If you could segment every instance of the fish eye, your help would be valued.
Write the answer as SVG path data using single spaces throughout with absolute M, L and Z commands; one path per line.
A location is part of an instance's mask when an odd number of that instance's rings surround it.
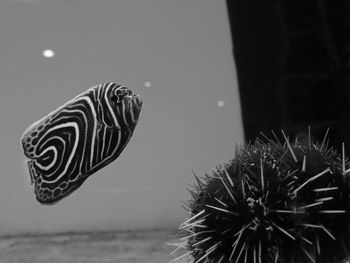
M 129 96 L 133 93 L 130 90 L 125 87 L 120 88 L 115 90 L 115 94 L 118 96 L 124 97 L 125 96 Z
M 126 90 L 124 89 L 118 88 L 120 89 L 113 90 L 115 91 L 111 93 L 111 95 L 110 100 L 113 105 L 115 105 L 119 104 L 126 94 Z
M 132 95 L 132 92 L 126 88 L 118 88 L 120 89 L 116 89 L 112 94 L 110 99 L 112 104 L 115 105 L 117 105 L 125 96 L 129 96 Z
M 123 95 L 124 94 L 124 90 L 122 89 L 116 89 L 114 93 L 117 97 L 118 95 L 118 97 Z

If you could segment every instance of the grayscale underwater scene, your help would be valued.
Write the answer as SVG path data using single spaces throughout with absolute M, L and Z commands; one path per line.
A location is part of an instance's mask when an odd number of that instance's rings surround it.
M 164 0 L 0 0 L 0 167 L 0 263 L 73 263 L 77 262 L 154 263 L 350 263 L 350 116 L 348 108 L 350 100 L 350 37 L 350 4 L 346 1 L 314 1 Z

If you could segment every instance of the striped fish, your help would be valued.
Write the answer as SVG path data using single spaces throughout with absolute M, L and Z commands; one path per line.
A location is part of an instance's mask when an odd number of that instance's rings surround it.
M 142 101 L 139 95 L 135 95 L 128 88 L 112 83 L 105 83 L 93 87 L 82 93 L 27 128 L 21 139 L 24 155 L 29 159 L 27 163 L 36 198 L 42 204 L 54 204 L 78 189 L 87 178 L 116 159 L 121 153 L 129 141 L 136 126 L 142 105 Z

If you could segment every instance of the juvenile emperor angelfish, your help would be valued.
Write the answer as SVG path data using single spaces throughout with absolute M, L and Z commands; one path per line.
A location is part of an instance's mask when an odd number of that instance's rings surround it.
M 133 94 L 128 88 L 112 83 L 105 83 L 90 88 L 28 127 L 22 136 L 21 141 L 25 157 L 30 158 L 27 162 L 32 183 L 34 183 L 34 190 L 37 200 L 42 204 L 50 205 L 59 201 L 79 188 L 87 178 L 116 159 L 121 153 L 129 141 L 137 124 L 142 105 L 142 101 L 139 95 Z

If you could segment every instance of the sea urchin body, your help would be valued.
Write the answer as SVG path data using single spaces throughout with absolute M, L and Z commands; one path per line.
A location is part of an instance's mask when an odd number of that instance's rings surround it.
M 296 141 L 291 144 L 283 131 L 284 143 L 264 137 L 238 151 L 232 161 L 216 169 L 213 174 L 202 179 L 197 178 L 197 184 L 191 192 L 192 198 L 187 204 L 190 216 L 180 227 L 186 233 L 180 246 L 187 248 L 195 263 L 208 262 L 260 262 L 338 262 L 347 257 L 347 248 L 350 242 L 349 228 L 350 192 L 348 162 L 345 158 L 344 145 L 342 156 L 326 145 L 326 136 L 322 143 L 302 142 Z

